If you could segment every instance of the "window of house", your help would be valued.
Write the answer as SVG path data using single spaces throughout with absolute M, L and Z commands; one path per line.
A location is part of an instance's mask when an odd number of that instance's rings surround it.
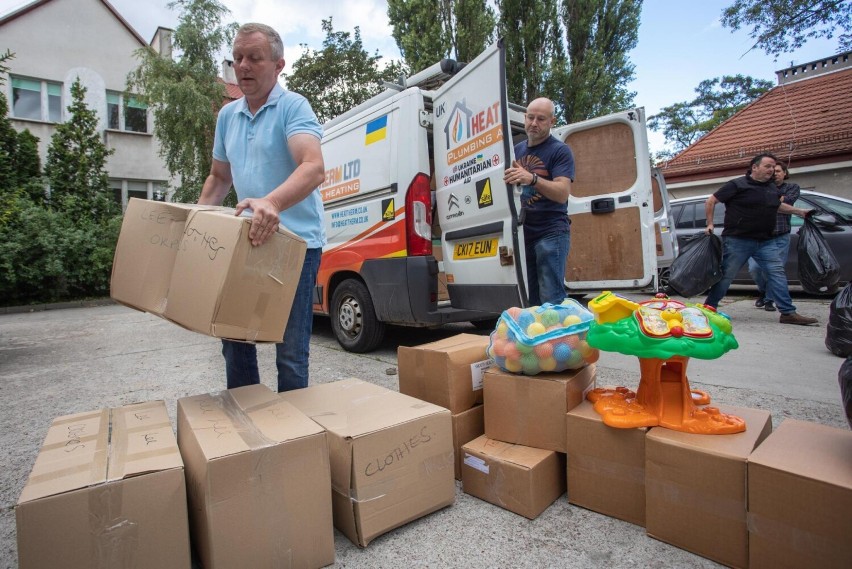
M 61 122 L 62 108 L 62 84 L 34 79 L 26 79 L 12 76 L 11 80 L 12 92 L 12 117 L 52 122 L 56 123 Z
M 147 105 L 132 95 L 109 91 L 107 93 L 107 120 L 109 129 L 148 133 L 147 116 Z
M 132 198 L 149 199 L 148 192 L 148 182 L 132 181 L 127 181 L 127 195 L 128 201 Z
M 113 194 L 113 198 L 115 202 L 123 207 L 124 204 L 122 188 L 122 180 L 110 180 L 109 183 L 110 188 Z

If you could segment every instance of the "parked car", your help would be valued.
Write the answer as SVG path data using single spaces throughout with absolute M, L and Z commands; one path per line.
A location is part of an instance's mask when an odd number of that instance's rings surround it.
M 794 207 L 806 209 L 816 209 L 818 213 L 813 218 L 831 248 L 841 267 L 839 287 L 852 280 L 852 201 L 811 191 L 803 190 Z M 669 200 L 676 236 L 681 251 L 685 242 L 695 235 L 704 231 L 706 225 L 705 202 L 708 195 Z M 803 223 L 803 218 L 794 215 L 791 219 L 792 228 L 790 249 L 785 267 L 788 282 L 793 285 L 799 285 L 797 246 L 799 230 Z M 713 224 L 715 234 L 721 235 L 724 224 L 725 205 L 719 202 L 715 207 Z M 753 281 L 745 265 L 735 279 L 733 284 L 754 285 Z M 667 286 L 669 268 L 662 268 L 659 276 L 660 288 Z

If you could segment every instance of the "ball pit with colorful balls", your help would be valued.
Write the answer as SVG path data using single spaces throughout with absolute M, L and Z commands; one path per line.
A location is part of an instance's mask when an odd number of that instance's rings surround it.
M 570 369 L 576 369 L 598 361 L 599 351 L 587 344 L 586 335 L 593 315 L 581 305 L 572 299 L 567 299 L 560 305 L 549 304 L 525 309 L 514 307 L 504 311 L 491 335 L 491 341 L 487 351 L 499 367 L 505 371 L 533 375 L 543 372 L 558 372 Z

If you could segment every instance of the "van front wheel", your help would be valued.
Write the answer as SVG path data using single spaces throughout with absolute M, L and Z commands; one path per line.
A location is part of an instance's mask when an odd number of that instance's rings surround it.
M 363 353 L 374 350 L 382 341 L 385 331 L 385 325 L 377 319 L 373 303 L 366 286 L 358 280 L 349 279 L 342 282 L 335 290 L 332 298 L 331 315 L 332 328 L 338 341 L 343 348 L 350 352 Z

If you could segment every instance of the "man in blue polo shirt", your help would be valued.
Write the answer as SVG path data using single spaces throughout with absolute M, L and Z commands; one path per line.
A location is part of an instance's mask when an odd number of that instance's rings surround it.
M 251 211 L 252 219 L 249 236 L 253 245 L 262 245 L 282 225 L 307 241 L 307 253 L 282 343 L 276 344 L 279 392 L 308 386 L 308 362 L 313 319 L 312 298 L 323 246 L 326 242 L 322 216 L 322 203 L 318 188 L 324 178 L 324 167 L 320 144 L 322 130 L 307 100 L 299 94 L 283 90 L 277 80 L 284 66 L 283 44 L 279 34 L 269 26 L 254 23 L 244 25 L 238 30 L 233 47 L 234 69 L 244 97 L 225 106 L 218 115 L 211 172 L 204 184 L 198 204 L 221 205 L 233 183 L 239 200 L 235 214 Z M 256 347 L 252 344 L 222 340 L 228 388 L 259 383 Z

